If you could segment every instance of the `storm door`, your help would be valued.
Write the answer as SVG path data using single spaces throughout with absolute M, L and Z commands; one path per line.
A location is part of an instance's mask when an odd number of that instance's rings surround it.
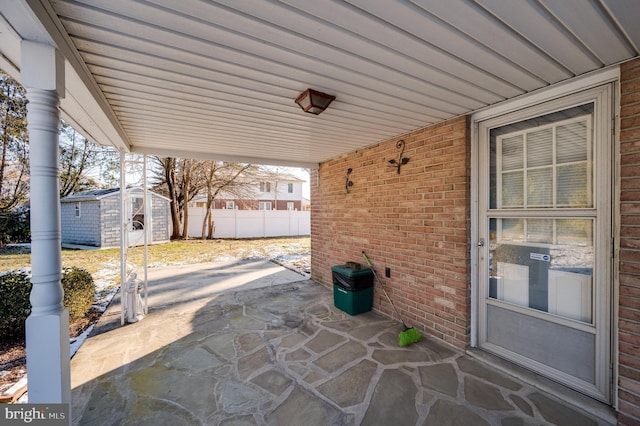
M 510 360 L 603 401 L 610 402 L 611 360 L 610 328 L 611 236 L 611 87 L 605 86 L 538 106 L 532 107 L 478 123 L 479 159 L 478 229 L 479 347 Z

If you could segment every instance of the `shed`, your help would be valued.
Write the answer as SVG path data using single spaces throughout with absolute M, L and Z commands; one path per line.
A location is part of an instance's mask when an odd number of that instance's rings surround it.
M 65 197 L 61 201 L 61 239 L 63 245 L 76 245 L 98 247 L 102 248 L 119 247 L 120 243 L 120 188 L 115 188 L 107 189 L 91 190 Z M 146 210 L 143 203 L 144 195 L 142 188 L 133 188 L 127 190 L 128 197 L 127 212 L 131 219 L 128 231 L 129 246 L 143 245 L 144 241 L 144 219 L 145 211 L 151 212 L 147 233 L 149 243 L 161 243 L 170 241 L 170 218 L 169 199 L 156 193 L 149 191 Z

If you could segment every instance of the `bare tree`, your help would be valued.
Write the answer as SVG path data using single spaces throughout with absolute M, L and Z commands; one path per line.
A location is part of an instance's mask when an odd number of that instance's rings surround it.
M 204 218 L 203 218 L 201 238 L 213 239 L 215 229 L 212 212 L 214 200 L 222 193 L 235 196 L 240 198 L 247 193 L 247 185 L 253 185 L 252 175 L 258 168 L 250 164 L 231 163 L 210 161 L 206 176 L 206 190 L 207 198 Z
M 189 202 L 196 196 L 203 186 L 203 175 L 204 167 L 207 162 L 189 159 L 182 159 L 182 199 L 184 200 L 182 204 L 182 230 L 181 239 L 188 239 L 189 221 Z
M 159 158 L 154 156 L 161 167 L 162 175 L 157 179 L 156 186 L 156 190 L 160 192 L 165 192 L 165 191 L 161 191 L 162 186 L 166 186 L 166 195 L 167 195 L 170 200 L 170 209 L 172 224 L 172 239 L 178 238 L 181 234 L 180 205 L 180 192 L 177 183 L 177 159 L 170 157 Z
M 102 186 L 97 179 L 108 177 L 108 173 L 111 173 L 119 168 L 118 154 L 116 150 L 110 147 L 103 147 L 88 140 L 67 123 L 62 122 L 59 139 L 60 185 L 60 197 L 62 198 L 75 193 Z
M 26 108 L 27 102 L 25 89 L 14 80 L 6 74 L 0 71 L 0 201 L 0 214 L 7 213 L 27 200 L 29 188 L 28 179 L 28 137 L 26 123 Z
M 155 185 L 157 191 L 166 195 L 171 199 L 170 203 L 172 223 L 173 229 L 171 239 L 187 239 L 189 222 L 188 215 L 188 204 L 199 192 L 203 188 L 205 180 L 204 177 L 205 161 L 188 159 L 180 159 L 168 157 L 162 158 L 156 157 L 156 161 L 159 166 L 160 172 L 155 176 L 156 180 Z M 166 188 L 165 192 L 161 189 Z

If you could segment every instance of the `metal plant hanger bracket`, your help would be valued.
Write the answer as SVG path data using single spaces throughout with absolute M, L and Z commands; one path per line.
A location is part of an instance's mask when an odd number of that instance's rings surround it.
M 353 170 L 352 168 L 348 168 L 347 171 L 345 187 L 346 188 L 346 192 L 348 195 L 350 191 L 350 187 L 353 186 L 353 182 L 350 179 L 350 174 L 351 174 Z
M 399 155 L 398 160 L 393 159 L 389 160 L 390 166 L 397 169 L 397 173 L 400 174 L 400 170 L 402 165 L 406 165 L 409 161 L 409 158 L 403 156 L 405 148 L 405 141 L 403 140 L 399 140 L 396 144 L 396 148 L 400 150 L 400 154 Z

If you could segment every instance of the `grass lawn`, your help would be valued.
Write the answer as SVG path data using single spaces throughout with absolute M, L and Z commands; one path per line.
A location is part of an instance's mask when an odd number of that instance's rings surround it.
M 150 267 L 190 264 L 233 259 L 258 258 L 277 258 L 277 254 L 301 254 L 310 253 L 310 237 L 292 237 L 286 238 L 252 239 L 234 240 L 196 240 L 176 241 L 166 244 L 152 245 L 148 247 L 148 263 Z M 88 250 L 76 250 L 62 249 L 62 267 L 70 267 L 74 266 L 83 268 L 94 274 L 105 269 L 112 269 L 119 270 L 120 253 L 118 249 Z M 10 246 L 12 247 L 0 247 L 0 273 L 12 270 L 30 267 L 30 254 L 28 248 Z M 128 249 L 128 264 L 138 266 L 143 266 L 143 247 L 136 247 Z

